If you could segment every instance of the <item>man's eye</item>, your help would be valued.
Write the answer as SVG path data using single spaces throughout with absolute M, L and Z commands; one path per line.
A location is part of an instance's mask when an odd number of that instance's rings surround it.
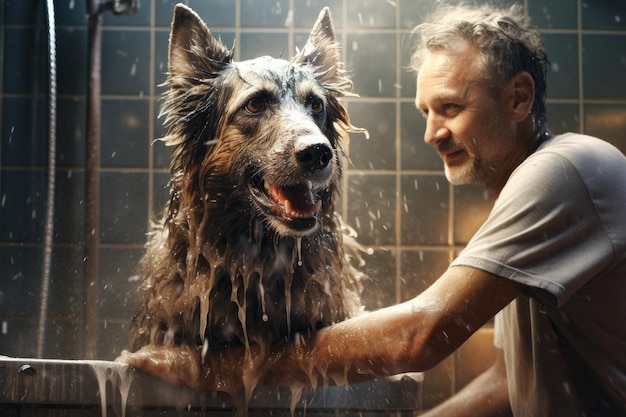
M 245 109 L 251 113 L 255 114 L 260 112 L 264 110 L 265 108 L 265 104 L 261 99 L 257 98 L 251 98 L 245 105 Z
M 444 112 L 454 112 L 458 111 L 459 107 L 459 105 L 455 103 L 446 103 L 443 107 Z

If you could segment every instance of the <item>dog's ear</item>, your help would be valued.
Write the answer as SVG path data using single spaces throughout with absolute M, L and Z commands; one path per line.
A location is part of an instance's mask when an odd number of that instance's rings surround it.
M 170 75 L 197 78 L 202 78 L 208 73 L 214 72 L 219 64 L 227 63 L 232 60 L 232 52 L 217 39 L 212 34 L 200 17 L 191 9 L 180 3 L 175 6 L 169 43 L 169 61 L 168 66 Z
M 351 83 L 343 70 L 340 58 L 340 53 L 329 8 L 325 7 L 320 13 L 318 18 L 311 31 L 308 39 L 303 49 L 293 58 L 292 62 L 309 64 L 316 68 L 316 73 L 321 82 L 327 84 L 342 87 L 351 87 Z

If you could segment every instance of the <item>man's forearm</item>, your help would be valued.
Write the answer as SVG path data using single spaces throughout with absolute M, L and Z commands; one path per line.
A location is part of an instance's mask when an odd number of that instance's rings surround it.
M 260 370 L 263 375 L 261 383 L 271 385 L 282 385 L 294 383 L 303 383 L 307 385 L 331 384 L 340 385 L 368 380 L 372 378 L 428 369 L 440 361 L 448 352 L 423 348 L 421 345 L 429 340 L 428 334 L 433 330 L 427 320 L 420 321 L 420 317 L 432 317 L 420 314 L 421 307 L 418 301 L 390 307 L 342 322 L 321 330 L 310 338 L 304 337 L 294 343 L 287 343 L 277 349 L 273 349 L 269 358 Z

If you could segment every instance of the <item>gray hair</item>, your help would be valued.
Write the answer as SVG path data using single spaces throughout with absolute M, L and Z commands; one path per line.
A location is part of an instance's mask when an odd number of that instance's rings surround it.
M 538 32 L 530 27 L 530 23 L 518 4 L 506 9 L 497 9 L 491 6 L 485 5 L 479 7 L 459 6 L 442 6 L 414 29 L 414 33 L 419 34 L 419 41 L 410 63 L 413 70 L 418 72 L 425 56 L 430 51 L 453 50 L 459 41 L 465 41 L 476 48 L 482 56 L 481 65 L 487 78 L 493 87 L 492 93 L 496 93 L 519 72 L 526 72 L 533 78 L 535 86 L 535 99 L 531 112 L 536 126 L 543 126 L 547 119 L 545 106 L 547 69 L 549 64 L 545 47 Z

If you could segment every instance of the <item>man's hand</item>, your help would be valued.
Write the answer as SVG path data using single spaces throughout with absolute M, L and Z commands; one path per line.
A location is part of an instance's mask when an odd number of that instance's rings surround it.
M 208 353 L 203 359 L 200 345 L 196 348 L 184 345 L 175 346 L 153 345 L 148 345 L 135 352 L 123 351 L 116 361 L 126 363 L 147 373 L 175 385 L 185 386 L 200 391 L 223 391 L 232 394 L 240 392 L 243 388 L 244 383 L 243 379 L 250 369 L 253 361 L 250 355 L 246 355 L 244 348 L 231 348 L 225 351 Z

